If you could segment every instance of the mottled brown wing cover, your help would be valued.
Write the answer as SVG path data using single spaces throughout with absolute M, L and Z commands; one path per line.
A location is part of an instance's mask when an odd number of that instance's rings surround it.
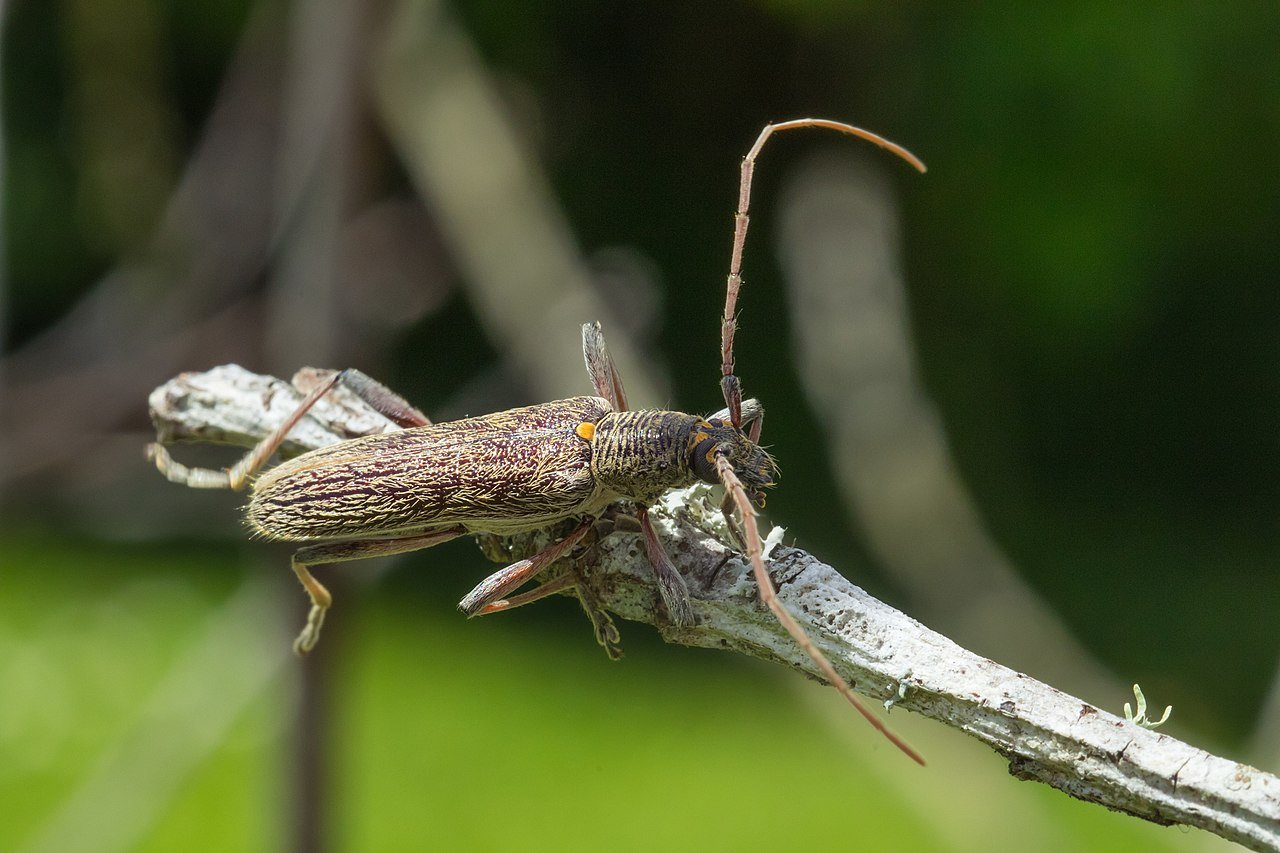
M 247 520 L 261 536 L 290 540 L 367 538 L 411 534 L 461 524 L 471 529 L 502 533 L 538 527 L 550 521 L 596 507 L 602 497 L 590 471 L 591 445 L 574 432 L 581 422 L 597 423 L 611 408 L 605 399 L 594 397 L 578 397 L 494 414 L 356 439 L 313 451 L 276 466 L 257 479 L 247 510 Z

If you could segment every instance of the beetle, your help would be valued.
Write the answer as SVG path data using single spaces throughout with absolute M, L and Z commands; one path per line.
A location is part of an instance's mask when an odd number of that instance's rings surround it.
M 721 331 L 721 388 L 726 408 L 708 418 L 672 411 L 631 409 L 598 322 L 582 326 L 584 359 L 595 393 L 446 423 L 436 423 L 392 391 L 354 369 L 342 370 L 315 387 L 284 422 L 231 468 L 220 470 L 183 467 L 159 443 L 148 445 L 148 456 L 169 480 L 195 488 L 251 489 L 245 517 L 257 535 L 301 544 L 290 563 L 312 602 L 308 618 L 293 647 L 301 655 L 314 648 L 332 598 L 310 572 L 312 566 L 420 550 L 468 534 L 512 535 L 575 519 L 570 532 L 535 554 L 506 566 L 477 585 L 458 605 L 468 616 L 497 612 L 573 585 L 573 573 L 522 595 L 509 595 L 579 545 L 605 510 L 621 500 L 633 504 L 662 602 L 672 625 L 695 626 L 697 618 L 683 578 L 667 556 L 649 518 L 648 505 L 667 491 L 701 481 L 725 487 L 724 514 L 741 518 L 741 538 L 758 584 L 761 598 L 825 676 L 874 726 L 917 762 L 924 761 L 868 710 L 777 599 L 764 563 L 755 513 L 780 477 L 775 460 L 759 445 L 764 411 L 756 400 L 745 400 L 734 367 L 733 346 L 754 163 L 767 140 L 776 132 L 811 127 L 835 130 L 878 144 L 924 172 L 924 165 L 910 152 L 870 131 L 824 119 L 797 119 L 766 125 L 743 160 Z M 259 473 L 297 423 L 319 399 L 340 383 L 403 429 L 353 439 L 305 453 Z M 579 589 L 603 645 L 614 655 L 607 618 L 589 603 L 587 590 Z

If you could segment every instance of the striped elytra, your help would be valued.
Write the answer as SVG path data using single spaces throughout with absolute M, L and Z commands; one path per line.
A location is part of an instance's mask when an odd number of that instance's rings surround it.
M 647 504 L 666 491 L 704 479 L 691 460 L 698 445 L 719 430 L 724 438 L 750 446 L 737 449 L 740 455 L 768 458 L 736 430 L 685 413 L 655 410 L 614 412 L 604 398 L 583 396 L 460 420 L 360 438 L 312 451 L 266 471 L 255 481 L 247 512 L 248 522 L 260 536 L 297 541 L 383 537 L 427 532 L 460 524 L 472 531 L 507 533 L 535 529 L 570 516 L 595 514 L 619 497 Z M 771 468 L 762 484 L 771 485 L 777 471 Z

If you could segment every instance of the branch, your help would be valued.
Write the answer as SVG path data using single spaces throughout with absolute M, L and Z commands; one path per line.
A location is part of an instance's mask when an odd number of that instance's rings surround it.
M 768 559 L 779 597 L 842 675 L 867 695 L 916 712 L 973 735 L 1008 759 L 1013 776 L 1044 782 L 1075 797 L 1155 822 L 1199 827 L 1256 850 L 1280 850 L 1280 778 L 1217 756 L 1117 717 L 969 651 L 868 595 L 827 565 L 798 548 L 776 546 Z M 724 543 L 731 539 L 709 487 L 697 486 L 668 494 L 650 513 L 675 563 L 687 581 L 700 624 L 681 630 L 667 625 L 638 534 L 617 531 L 601 540 L 584 574 L 599 604 L 623 618 L 655 625 L 668 642 L 731 650 L 798 669 L 816 678 L 813 665 L 761 603 L 746 559 Z M 255 375 L 233 365 L 180 376 L 152 392 L 149 403 L 160 441 L 210 441 L 249 446 L 272 430 L 300 401 L 302 393 L 282 380 Z M 341 387 L 321 401 L 294 431 L 283 452 L 293 454 L 359 435 L 396 428 Z M 304 369 L 293 381 L 305 392 L 321 373 Z

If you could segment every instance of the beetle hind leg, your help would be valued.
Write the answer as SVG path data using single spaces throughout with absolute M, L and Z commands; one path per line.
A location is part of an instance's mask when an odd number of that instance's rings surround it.
M 332 603 L 332 597 L 328 590 L 310 573 L 306 564 L 299 561 L 297 553 L 291 559 L 292 569 L 307 592 L 312 604 L 304 628 L 296 639 L 293 646 L 295 653 L 301 656 L 312 650 L 318 640 L 325 615 Z
M 341 381 L 343 373 L 334 373 L 315 386 L 302 400 L 289 417 L 230 468 L 223 470 L 199 468 L 189 468 L 176 462 L 162 445 L 155 443 L 149 444 L 146 449 L 147 457 L 168 480 L 194 488 L 218 488 L 239 491 L 276 451 L 293 428 L 322 397 Z
M 341 385 L 356 394 L 360 399 L 380 414 L 392 421 L 402 428 L 412 428 L 431 425 L 432 421 L 428 416 L 390 389 L 355 368 L 349 368 L 341 372 Z
M 306 624 L 294 643 L 294 651 L 300 655 L 308 653 L 317 643 L 325 615 L 332 603 L 332 597 L 326 588 L 310 573 L 309 568 L 316 565 L 394 555 L 424 549 L 457 537 L 467 531 L 460 526 L 417 535 L 321 543 L 303 547 L 294 553 L 290 564 L 312 601 Z

